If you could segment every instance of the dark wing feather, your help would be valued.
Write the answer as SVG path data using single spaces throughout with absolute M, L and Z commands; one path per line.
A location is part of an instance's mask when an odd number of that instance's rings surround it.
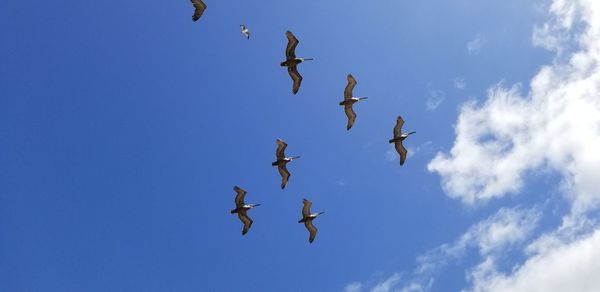
M 394 138 L 399 137 L 401 134 L 401 130 L 404 123 L 404 121 L 401 116 L 398 116 L 396 126 L 394 127 L 393 132 Z
M 312 202 L 306 199 L 303 199 L 303 203 L 302 214 L 303 218 L 307 218 L 310 214 L 310 208 L 312 204 Z
M 302 77 L 298 71 L 296 65 L 292 66 L 288 66 L 288 72 L 293 81 L 293 94 L 295 94 L 297 93 L 299 89 L 303 78 Z
M 238 208 L 244 205 L 244 199 L 247 192 L 239 187 L 235 185 L 234 190 L 237 194 L 235 198 L 235 203 L 237 208 Z
M 305 222 L 305 225 L 309 232 L 310 233 L 309 238 L 309 243 L 312 243 L 314 240 L 318 229 L 313 225 L 312 220 L 309 220 Z
M 344 91 L 344 99 L 347 100 L 352 98 L 354 88 L 357 83 L 353 76 L 350 74 L 348 74 L 347 77 L 348 82 L 346 87 Z
M 195 8 L 195 11 L 193 15 L 192 19 L 194 22 L 198 20 L 202 15 L 207 7 L 207 5 L 201 0 L 191 0 L 192 3 Z
M 277 149 L 276 150 L 276 156 L 277 160 L 283 160 L 285 157 L 285 150 L 287 146 L 287 145 L 283 140 L 279 139 L 277 139 L 276 142 L 278 145 Z
M 251 226 L 253 222 L 247 215 L 247 213 L 245 209 L 239 211 L 238 214 L 239 219 L 244 223 L 244 226 L 242 231 L 242 235 L 244 235 L 247 233 Z
M 344 110 L 348 118 L 347 129 L 348 130 L 352 127 L 355 121 L 356 117 L 356 113 L 353 110 L 351 102 L 350 104 L 346 104 L 344 107 Z
M 404 147 L 401 141 L 395 143 L 395 148 L 398 153 L 399 153 L 400 157 L 400 165 L 403 165 L 406 159 L 407 155 L 407 151 Z
M 283 163 L 279 165 L 278 164 L 278 169 L 279 173 L 281 176 L 282 177 L 281 188 L 284 189 L 288 182 L 289 178 L 291 175 L 289 171 L 287 170 L 286 165 L 287 164 Z
M 288 43 L 286 49 L 286 59 L 288 60 L 292 60 L 296 58 L 295 52 L 296 46 L 297 46 L 299 42 L 298 40 L 291 31 L 286 31 L 286 35 L 288 40 Z

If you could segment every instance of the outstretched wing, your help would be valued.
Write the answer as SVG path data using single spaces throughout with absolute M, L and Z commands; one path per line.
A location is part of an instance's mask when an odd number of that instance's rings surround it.
M 289 171 L 287 170 L 286 165 L 287 164 L 283 163 L 279 165 L 278 166 L 278 171 L 282 178 L 281 184 L 281 188 L 284 189 L 288 182 L 289 178 L 291 175 Z
M 250 228 L 253 222 L 247 215 L 247 211 L 245 209 L 238 211 L 238 216 L 241 221 L 243 222 L 244 226 L 242 231 L 242 235 L 245 235 L 248 231 Z
M 316 236 L 317 232 L 318 229 L 313 225 L 312 220 L 309 220 L 305 222 L 305 226 L 308 230 L 310 235 L 309 236 L 309 243 L 312 243 L 314 240 Z
M 276 150 L 276 156 L 277 160 L 283 160 L 285 157 L 285 150 L 287 146 L 287 142 L 286 144 L 282 139 L 277 139 L 276 142 L 278 145 L 277 149 Z
M 303 218 L 307 218 L 310 214 L 310 208 L 312 204 L 312 202 L 306 199 L 303 199 L 303 203 L 302 214 Z
M 286 58 L 287 60 L 291 60 L 296 58 L 295 52 L 296 46 L 297 46 L 299 42 L 298 40 L 291 31 L 286 31 L 286 35 L 288 40 L 288 43 L 286 49 Z
M 347 128 L 348 131 L 353 125 L 355 121 L 356 117 L 356 113 L 353 111 L 352 104 L 347 104 L 344 106 L 344 110 L 348 119 Z
M 192 3 L 195 8 L 195 11 L 193 15 L 192 19 L 194 22 L 198 20 L 202 15 L 207 7 L 207 5 L 201 0 L 191 0 Z
M 407 151 L 404 147 L 401 141 L 395 143 L 395 148 L 398 153 L 399 153 L 400 157 L 400 165 L 403 165 L 406 159 L 407 155 Z
M 235 185 L 234 190 L 237 194 L 235 198 L 235 203 L 237 208 L 238 208 L 244 205 L 244 199 L 247 192 L 241 188 Z
M 399 137 L 401 134 L 401 130 L 404 123 L 404 121 L 401 116 L 398 116 L 397 119 L 396 125 L 393 130 L 394 139 L 395 137 Z
M 350 74 L 347 75 L 347 80 L 348 82 L 346 88 L 345 86 L 344 95 L 344 99 L 347 100 L 352 98 L 354 88 L 357 83 L 353 76 Z
M 303 78 L 302 77 L 298 71 L 296 65 L 292 66 L 288 66 L 288 72 L 293 81 L 293 94 L 295 94 L 297 93 L 299 89 Z

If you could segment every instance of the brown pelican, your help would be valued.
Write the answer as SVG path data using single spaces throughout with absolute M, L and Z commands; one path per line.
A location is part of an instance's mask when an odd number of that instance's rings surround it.
M 403 165 L 406 159 L 407 151 L 404 147 L 402 143 L 409 135 L 416 133 L 415 131 L 407 133 L 403 133 L 401 132 L 404 121 L 401 116 L 398 116 L 397 120 L 396 125 L 393 130 L 393 133 L 394 137 L 388 141 L 390 142 L 388 143 L 394 143 L 396 151 L 399 153 L 400 157 L 400 165 Z
M 245 26 L 247 25 L 242 24 L 240 25 L 241 29 L 241 33 L 248 39 L 250 39 L 250 33 L 247 27 Z
M 253 222 L 248 216 L 247 213 L 248 210 L 261 205 L 259 204 L 245 204 L 244 199 L 247 192 L 239 187 L 235 185 L 234 190 L 237 194 L 235 200 L 236 208 L 230 211 L 232 215 L 233 214 L 237 213 L 239 218 L 244 224 L 242 232 L 242 236 L 246 234 L 250 228 Z
M 367 99 L 367 97 L 354 97 L 352 92 L 354 88 L 357 83 L 353 76 L 349 73 L 347 76 L 348 83 L 344 91 L 344 100 L 338 104 L 344 106 L 344 110 L 348 118 L 347 129 L 349 131 L 352 127 L 356 118 L 356 113 L 354 112 L 352 107 L 354 103 Z
M 312 222 L 315 218 L 324 213 L 325 212 L 314 213 L 310 213 L 310 208 L 312 204 L 312 202 L 306 199 L 303 199 L 302 218 L 297 222 L 300 223 L 304 223 L 309 232 L 309 243 L 313 242 L 317 232 L 317 228 L 312 224 Z
M 284 189 L 288 182 L 289 178 L 291 175 L 287 169 L 286 166 L 287 163 L 292 161 L 295 159 L 300 158 L 300 156 L 290 157 L 286 157 L 284 152 L 287 146 L 287 144 L 281 139 L 277 139 L 276 142 L 278 146 L 276 150 L 276 161 L 272 162 L 272 166 L 277 166 L 280 174 L 282 178 L 281 188 Z
M 192 3 L 195 9 L 195 11 L 192 17 L 192 20 L 195 22 L 201 17 L 207 7 L 207 5 L 201 0 L 191 0 Z
M 305 61 L 312 60 L 314 59 L 310 58 L 297 58 L 295 54 L 295 49 L 299 42 L 297 38 L 293 34 L 291 31 L 286 31 L 286 35 L 288 39 L 288 42 L 286 50 L 286 61 L 279 63 L 283 67 L 288 67 L 288 72 L 293 81 L 293 94 L 296 94 L 299 90 L 302 79 L 302 77 L 297 70 L 297 65 Z

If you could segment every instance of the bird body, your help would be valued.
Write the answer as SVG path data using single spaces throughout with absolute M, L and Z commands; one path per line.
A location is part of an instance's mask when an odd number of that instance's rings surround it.
M 303 78 L 300 74 L 297 69 L 297 65 L 305 61 L 314 60 L 311 58 L 302 58 L 296 57 L 295 50 L 299 42 L 297 38 L 293 34 L 291 31 L 286 31 L 286 35 L 288 42 L 286 49 L 286 60 L 280 63 L 280 66 L 287 67 L 289 74 L 293 82 L 293 86 L 292 90 L 293 94 L 297 93 L 300 87 Z
M 245 26 L 247 25 L 242 24 L 240 25 L 241 29 L 241 33 L 248 39 L 250 39 L 250 33 L 247 27 Z
M 247 204 L 243 201 L 247 192 L 241 188 L 235 185 L 234 190 L 236 194 L 235 200 L 236 208 L 230 211 L 231 215 L 237 213 L 239 218 L 244 225 L 242 232 L 242 236 L 246 234 L 250 228 L 253 222 L 253 220 L 247 215 L 247 211 L 253 208 L 262 205 L 260 204 Z
M 302 218 L 297 222 L 300 223 L 304 223 L 306 228 L 309 232 L 309 243 L 313 242 L 316 236 L 316 234 L 318 230 L 312 223 L 314 219 L 326 212 L 311 213 L 310 210 L 311 205 L 312 207 L 312 202 L 306 199 L 303 199 Z
M 291 175 L 286 166 L 288 163 L 296 159 L 300 158 L 300 156 L 287 157 L 285 154 L 285 150 L 288 144 L 281 139 L 277 139 L 276 142 L 278 146 L 276 150 L 276 161 L 272 162 L 272 166 L 277 166 L 279 174 L 282 178 L 281 184 L 281 188 L 284 189 L 288 182 Z
M 415 133 L 417 132 L 413 131 L 408 133 L 402 133 L 402 127 L 404 123 L 404 121 L 401 116 L 398 116 L 397 119 L 396 125 L 393 130 L 393 138 L 388 141 L 389 143 L 393 143 L 395 144 L 395 148 L 398 153 L 400 156 L 400 165 L 403 165 L 406 159 L 407 154 L 407 150 L 405 149 L 403 145 L 403 141 L 410 135 Z
M 369 97 L 353 97 L 353 90 L 357 82 L 351 74 L 347 74 L 347 80 L 348 82 L 344 91 L 344 100 L 338 104 L 344 107 L 344 111 L 348 119 L 347 126 L 347 130 L 351 129 L 354 123 L 356 118 L 356 114 L 353 109 L 353 104 L 360 101 L 367 99 Z

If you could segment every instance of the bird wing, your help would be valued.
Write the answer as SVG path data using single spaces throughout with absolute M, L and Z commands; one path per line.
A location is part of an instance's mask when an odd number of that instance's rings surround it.
M 287 60 L 291 60 L 296 58 L 295 52 L 296 46 L 297 46 L 299 42 L 298 40 L 291 31 L 286 31 L 286 35 L 288 40 L 288 43 L 286 49 L 286 58 Z
M 310 208 L 312 204 L 312 202 L 306 199 L 303 199 L 303 205 L 302 212 L 303 218 L 305 218 L 309 217 L 310 213 Z
M 284 189 L 288 182 L 289 178 L 291 175 L 289 171 L 287 170 L 286 165 L 287 164 L 280 164 L 279 166 L 278 164 L 278 169 L 279 173 L 281 176 L 282 177 L 281 188 Z
M 277 149 L 276 150 L 276 158 L 279 160 L 283 160 L 285 157 L 285 150 L 287 146 L 287 143 L 280 139 L 277 139 L 276 142 L 278 145 Z
M 398 116 L 396 125 L 393 130 L 394 139 L 395 137 L 399 137 L 401 134 L 401 130 L 404 123 L 404 121 L 401 116 Z
M 346 100 L 351 99 L 353 94 L 352 92 L 354 88 L 357 83 L 353 76 L 350 74 L 348 74 L 347 77 L 348 82 L 346 88 L 345 86 L 344 95 L 344 99 Z
M 298 71 L 296 65 L 292 66 L 288 66 L 288 72 L 293 81 L 293 94 L 295 94 L 297 93 L 299 89 L 303 78 L 302 77 Z
M 309 239 L 309 243 L 312 243 L 314 240 L 318 229 L 313 225 L 312 220 L 307 220 L 309 221 L 305 221 L 305 226 L 308 230 L 310 234 Z
M 401 141 L 395 143 L 395 148 L 398 153 L 399 153 L 400 157 L 400 165 L 403 165 L 406 159 L 407 155 L 407 151 L 404 147 Z
M 355 121 L 356 117 L 356 113 L 353 111 L 352 104 L 347 104 L 344 106 L 344 110 L 348 118 L 347 129 L 348 130 L 352 127 Z
M 202 15 L 207 7 L 207 5 L 201 0 L 191 0 L 192 3 L 195 8 L 195 11 L 192 18 L 194 22 L 198 20 Z
M 244 226 L 242 231 L 242 235 L 244 235 L 247 233 L 251 226 L 253 222 L 253 220 L 248 217 L 247 212 L 246 210 L 241 210 L 238 212 L 238 216 L 240 220 L 244 223 Z
M 244 205 L 244 198 L 247 192 L 239 187 L 235 185 L 234 190 L 237 194 L 235 198 L 235 203 L 237 208 L 238 208 Z

